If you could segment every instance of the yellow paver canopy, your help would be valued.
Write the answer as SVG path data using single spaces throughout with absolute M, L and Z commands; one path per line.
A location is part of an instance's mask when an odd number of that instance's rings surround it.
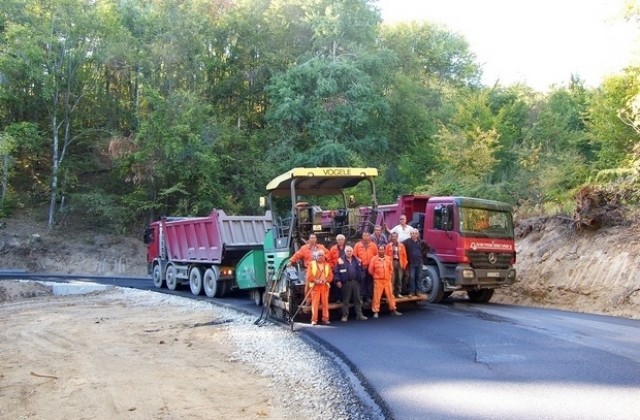
M 374 168 L 325 167 L 318 167 L 314 168 L 294 168 L 280 175 L 269 182 L 266 188 L 271 194 L 278 195 L 287 195 L 291 193 L 291 184 L 295 181 L 295 190 L 297 195 L 331 195 L 338 194 L 342 189 L 354 187 L 363 180 L 367 180 L 372 181 L 378 174 L 378 170 Z

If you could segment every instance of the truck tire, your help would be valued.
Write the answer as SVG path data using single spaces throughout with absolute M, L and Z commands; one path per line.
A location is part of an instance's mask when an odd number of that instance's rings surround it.
M 438 270 L 435 266 L 427 266 L 426 270 L 426 274 L 423 278 L 423 290 L 428 294 L 427 302 L 432 303 L 439 303 L 443 300 L 444 296 L 443 284 L 440 278 Z
M 168 289 L 172 291 L 175 291 L 178 287 L 178 280 L 176 275 L 176 271 L 175 267 L 171 264 L 167 267 L 166 272 L 166 284 Z
M 262 306 L 263 300 L 263 291 L 260 289 L 252 289 L 250 292 L 250 299 L 254 302 L 256 306 Z
M 220 298 L 229 296 L 231 291 L 232 285 L 232 280 L 228 279 L 224 279 L 226 280 L 219 280 L 218 283 L 215 297 L 216 297 Z
M 153 268 L 152 276 L 154 285 L 157 288 L 162 288 L 165 284 L 162 271 L 160 264 L 156 264 Z
M 206 296 L 211 298 L 215 297 L 218 292 L 218 287 L 219 269 L 216 267 L 211 267 L 206 270 L 203 277 L 203 285 Z
M 487 303 L 492 297 L 494 293 L 494 289 L 479 289 L 473 290 L 466 291 L 470 301 L 474 303 Z
M 202 274 L 199 268 L 194 266 L 191 269 L 189 273 L 189 281 L 190 289 L 193 295 L 201 295 L 203 288 L 203 283 Z

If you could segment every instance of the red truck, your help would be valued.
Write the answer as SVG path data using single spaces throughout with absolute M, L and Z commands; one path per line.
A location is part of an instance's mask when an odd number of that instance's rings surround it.
M 144 240 L 147 245 L 147 257 L 148 271 L 152 276 L 155 286 L 160 288 L 166 285 L 170 290 L 174 290 L 182 283 L 188 282 L 193 294 L 197 295 L 203 292 L 210 297 L 222 297 L 228 294 L 236 284 L 236 264 L 251 250 L 262 249 L 266 233 L 271 227 L 273 221 L 269 210 L 262 216 L 227 216 L 223 210 L 214 209 L 207 217 L 163 217 L 158 221 L 151 223 L 145 232 Z
M 465 291 L 472 302 L 488 302 L 493 295 L 494 289 L 511 285 L 516 281 L 516 271 L 514 267 L 516 260 L 513 219 L 510 206 L 506 203 L 496 201 L 464 197 L 434 197 L 426 195 L 401 195 L 395 204 L 379 205 L 377 209 L 377 223 L 391 228 L 398 224 L 401 215 L 405 215 L 409 224 L 420 231 L 420 236 L 431 247 L 423 273 L 422 290 L 427 293 L 429 302 L 436 304 L 456 291 Z M 369 208 L 361 208 L 360 212 L 365 214 L 373 210 Z

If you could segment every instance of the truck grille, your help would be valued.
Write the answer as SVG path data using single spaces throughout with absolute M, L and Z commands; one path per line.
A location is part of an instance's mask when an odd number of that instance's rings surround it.
M 466 256 L 470 259 L 472 267 L 476 269 L 509 269 L 513 255 L 510 253 L 496 253 L 477 251 L 466 251 Z

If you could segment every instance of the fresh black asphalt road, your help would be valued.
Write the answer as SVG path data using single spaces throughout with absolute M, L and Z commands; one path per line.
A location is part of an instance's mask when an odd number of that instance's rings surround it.
M 393 317 L 383 313 L 379 319 L 333 323 L 329 326 L 305 327 L 347 357 L 363 375 L 386 403 L 395 419 L 640 419 L 640 321 L 504 305 L 474 305 L 462 301 L 441 305 L 428 305 L 405 311 L 403 317 Z
M 403 307 L 404 316 L 395 317 L 382 313 L 379 319 L 342 322 L 338 319 L 328 326 L 312 326 L 302 323 L 296 324 L 295 329 L 312 335 L 328 345 L 337 357 L 342 355 L 357 370 L 368 386 L 384 401 L 390 417 L 401 420 L 410 419 L 640 419 L 640 321 L 634 320 L 497 304 L 477 305 L 454 300 L 445 304 Z M 259 310 L 245 295 L 228 299 L 215 299 L 220 303 L 258 314 Z M 102 283 L 153 290 L 151 280 L 123 279 L 92 280 Z M 181 293 L 190 297 L 188 290 Z

